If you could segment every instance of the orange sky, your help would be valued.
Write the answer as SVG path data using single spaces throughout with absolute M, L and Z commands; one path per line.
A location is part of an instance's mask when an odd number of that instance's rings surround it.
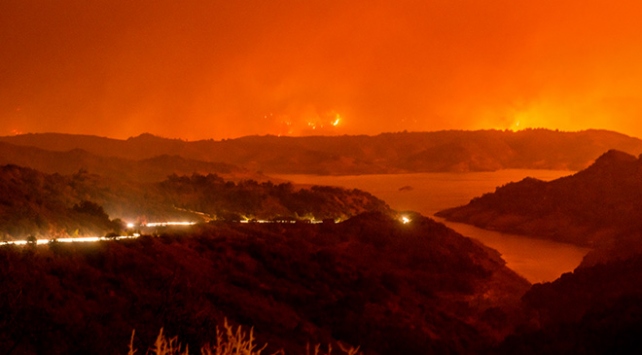
M 145 132 L 184 139 L 224 138 L 255 134 L 375 134 L 386 131 L 542 127 L 566 129 L 607 128 L 642 138 L 642 33 L 642 1 L 457 0 L 391 1 L 225 1 L 5 0 L 0 3 L 0 134 L 55 131 L 125 138 Z

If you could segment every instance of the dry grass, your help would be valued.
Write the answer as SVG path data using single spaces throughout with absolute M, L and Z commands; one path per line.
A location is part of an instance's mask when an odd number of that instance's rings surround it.
M 217 326 L 216 333 L 216 345 L 207 345 L 201 348 L 201 355 L 260 355 L 267 345 L 266 343 L 262 348 L 257 348 L 252 328 L 247 332 L 243 331 L 242 327 L 238 326 L 235 331 L 233 327 L 228 324 L 227 319 L 224 319 L 224 331 L 221 331 Z
M 321 348 L 320 344 L 317 344 L 314 348 L 312 354 L 309 344 L 306 347 L 306 355 L 331 355 L 333 350 L 331 345 L 328 345 L 327 350 L 324 354 L 321 350 Z M 345 355 L 357 355 L 361 354 L 359 351 L 359 347 L 356 348 L 343 346 L 341 343 L 337 343 Z
M 200 349 L 201 355 L 261 355 L 264 350 L 268 345 L 266 344 L 259 348 L 254 337 L 253 328 L 248 331 L 243 330 L 241 326 L 235 328 L 229 324 L 225 318 L 222 331 L 217 325 L 216 332 L 216 341 L 215 345 L 207 344 Z M 145 353 L 145 355 L 189 355 L 188 345 L 183 348 L 177 336 L 170 338 L 163 333 L 162 327 L 153 345 Z M 316 345 L 312 350 L 309 344 L 306 348 L 306 355 L 332 355 L 332 346 L 328 345 L 326 353 L 322 351 L 320 345 Z M 359 348 L 346 347 L 339 343 L 340 350 L 346 355 L 360 355 Z M 137 351 L 134 347 L 135 329 L 130 340 L 128 355 L 136 355 Z M 282 349 L 270 355 L 286 355 Z

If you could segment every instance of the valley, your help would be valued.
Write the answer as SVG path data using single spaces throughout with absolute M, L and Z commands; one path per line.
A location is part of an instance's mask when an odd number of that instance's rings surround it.
M 584 170 L 504 169 L 493 171 L 453 171 L 371 174 L 322 175 L 254 173 L 250 165 L 233 166 L 199 162 L 178 155 L 147 159 L 149 169 L 130 174 L 120 172 L 142 163 L 129 157 L 106 157 L 78 151 L 58 152 L 32 147 L 12 149 L 32 151 L 47 159 L 25 160 L 30 155 L 5 155 L 10 164 L 0 167 L 0 280 L 4 320 L 0 322 L 2 351 L 31 354 L 53 349 L 54 353 L 119 353 L 135 329 L 137 349 L 146 349 L 161 327 L 196 349 L 214 338 L 215 325 L 230 324 L 256 328 L 256 340 L 273 351 L 301 354 L 309 343 L 356 347 L 364 354 L 500 352 L 511 353 L 562 349 L 564 335 L 598 347 L 617 341 L 630 341 L 626 332 L 640 324 L 632 306 L 641 285 L 635 281 L 639 256 L 633 216 L 639 159 L 627 153 L 612 150 L 602 154 Z M 598 208 L 564 210 L 565 205 L 557 196 L 574 206 L 594 201 L 619 210 L 613 224 L 627 226 L 619 230 L 597 222 L 611 219 Z M 492 231 L 459 223 L 473 205 L 472 222 L 494 210 Z M 501 212 L 555 216 L 555 222 L 532 222 L 532 217 L 506 218 Z M 586 339 L 584 327 L 621 329 L 616 333 Z M 604 325 L 592 318 L 604 313 L 603 307 L 610 307 Z M 634 317 L 621 323 L 619 313 L 623 308 Z M 598 213 L 591 223 L 583 223 L 583 213 Z M 546 348 L 531 339 L 539 337 L 550 340 Z M 57 165 L 58 154 L 74 164 Z M 544 229 L 525 229 L 520 220 Z M 590 228 L 591 234 L 579 234 L 577 227 Z M 610 289 L 599 288 L 598 282 L 609 282 Z M 546 233 L 555 225 L 559 234 Z M 593 295 L 584 300 L 581 291 Z M 15 163 L 33 164 L 26 168 Z

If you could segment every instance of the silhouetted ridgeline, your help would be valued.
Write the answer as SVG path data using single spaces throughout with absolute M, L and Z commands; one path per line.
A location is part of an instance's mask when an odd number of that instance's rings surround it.
M 72 174 L 80 170 L 85 170 L 111 179 L 147 182 L 154 182 L 163 180 L 170 174 L 189 175 L 194 173 L 205 174 L 213 173 L 232 180 L 251 179 L 265 181 L 267 177 L 249 171 L 230 164 L 200 161 L 188 159 L 172 154 L 168 154 L 137 160 L 107 156 L 99 156 L 78 148 L 66 151 L 45 150 L 40 148 L 16 145 L 0 142 L 0 165 L 11 164 L 35 169 L 47 173 Z
M 125 140 L 110 139 L 91 136 L 56 134 L 29 134 L 17 136 L 0 137 L 0 141 L 17 145 L 34 147 L 61 152 L 79 149 L 104 157 L 116 157 L 133 160 L 147 159 L 163 155 L 179 156 L 185 159 L 204 162 L 216 162 L 240 166 L 247 169 L 269 173 L 346 174 L 460 171 L 492 171 L 502 169 L 538 169 L 579 170 L 588 166 L 595 158 L 608 149 L 616 149 L 636 154 L 642 150 L 642 141 L 614 132 L 595 130 L 576 132 L 563 132 L 538 129 L 514 132 L 493 130 L 477 131 L 450 131 L 382 134 L 375 136 L 328 136 L 294 137 L 254 136 L 219 141 L 209 140 L 189 142 L 173 139 L 165 139 L 146 134 Z
M 216 175 L 193 175 L 186 177 L 174 175 L 159 183 L 139 183 L 108 179 L 82 170 L 72 175 L 46 174 L 34 170 L 11 165 L 0 167 L 0 237 L 22 239 L 31 234 L 46 238 L 70 235 L 98 235 L 121 231 L 122 227 L 119 221 L 110 221 L 109 217 L 130 221 L 148 221 L 221 219 L 225 220 L 289 218 L 296 219 L 344 219 L 363 212 L 376 211 L 388 214 L 393 213 L 384 202 L 365 192 L 338 188 L 313 186 L 309 188 L 296 187 L 289 183 L 275 184 L 268 182 L 261 183 L 251 180 L 244 180 L 239 182 L 227 181 Z
M 290 354 L 304 354 L 305 343 L 328 344 L 338 340 L 361 347 L 365 354 L 407 354 L 469 352 L 492 345 L 510 330 L 518 297 L 526 291 L 528 283 L 506 268 L 497 253 L 429 219 L 416 215 L 411 224 L 404 224 L 381 213 L 362 214 L 340 224 L 242 224 L 218 222 L 202 226 L 187 234 L 85 244 L 56 244 L 34 248 L 4 247 L 0 252 L 0 353 L 60 353 L 112 354 L 125 353 L 132 329 L 136 329 L 136 347 L 140 349 L 152 343 L 161 326 L 167 335 L 176 335 L 193 350 L 215 338 L 215 325 L 221 325 L 225 316 L 235 324 L 253 326 L 259 343 L 269 343 L 266 354 L 283 347 Z
M 624 238 L 633 234 L 638 235 L 642 229 L 642 220 L 639 215 L 642 208 L 642 161 L 634 156 L 619 151 L 611 150 L 601 156 L 590 167 L 571 176 L 565 177 L 549 182 L 545 182 L 529 178 L 497 188 L 496 191 L 471 200 L 468 205 L 442 211 L 437 214 L 450 220 L 473 224 L 484 228 L 563 241 L 580 245 L 607 246 L 615 239 Z
M 580 268 L 551 283 L 537 284 L 523 297 L 524 313 L 524 325 L 517 327 L 522 330 L 507 338 L 495 352 L 500 354 L 639 354 L 642 350 L 642 268 L 642 254 L 625 260 L 615 260 L 585 268 Z

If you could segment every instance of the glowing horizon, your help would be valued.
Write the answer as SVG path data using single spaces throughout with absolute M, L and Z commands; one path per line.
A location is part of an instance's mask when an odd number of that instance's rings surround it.
M 0 135 L 49 132 L 96 135 L 122 139 L 148 132 L 159 136 L 191 140 L 233 138 L 250 135 L 373 135 L 381 132 L 541 128 L 567 130 L 606 129 L 642 138 L 642 95 L 637 88 L 642 78 L 642 34 L 637 23 L 642 16 L 642 3 L 626 0 L 614 4 L 605 0 L 548 2 L 512 1 L 347 2 L 341 1 L 230 2 L 193 0 L 182 4 L 162 0 L 149 7 L 118 0 L 103 4 L 63 2 L 47 3 L 3 2 L 0 6 L 0 39 L 5 45 L 0 56 L 3 83 L 0 87 Z

